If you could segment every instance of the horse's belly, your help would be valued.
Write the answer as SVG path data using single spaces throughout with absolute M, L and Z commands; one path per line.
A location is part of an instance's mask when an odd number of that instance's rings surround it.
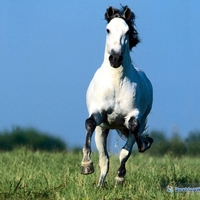
M 122 114 L 110 113 L 112 114 L 107 114 L 106 120 L 104 121 L 103 126 L 105 126 L 112 129 L 117 129 L 126 127 L 124 125 L 125 121 L 124 116 L 120 115 Z

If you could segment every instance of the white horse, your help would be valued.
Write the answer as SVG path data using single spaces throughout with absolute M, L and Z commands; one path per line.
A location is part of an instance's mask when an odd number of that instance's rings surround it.
M 110 7 L 106 10 L 105 17 L 108 23 L 106 28 L 107 32 L 104 60 L 102 65 L 96 72 L 91 82 L 87 91 L 87 96 L 86 100 L 89 113 L 89 118 L 85 120 L 86 132 L 86 141 L 83 150 L 83 158 L 81 163 L 82 167 L 81 174 L 90 174 L 94 172 L 93 162 L 90 157 L 91 151 L 91 138 L 94 131 L 96 132 L 95 137 L 96 146 L 99 152 L 99 156 L 100 176 L 98 186 L 102 187 L 109 169 L 109 158 L 107 150 L 107 137 L 110 129 L 115 129 L 127 138 L 126 142 L 120 153 L 119 159 L 120 161 L 120 165 L 115 180 L 117 185 L 123 183 L 125 174 L 126 174 L 125 164 L 131 153 L 133 145 L 136 141 L 139 152 L 143 152 L 151 146 L 153 139 L 147 136 L 142 135 L 145 129 L 148 115 L 152 106 L 153 93 L 152 86 L 145 73 L 133 66 L 130 55 L 130 51 L 139 41 L 137 32 L 134 27 L 135 14 L 126 6 L 120 10 Z

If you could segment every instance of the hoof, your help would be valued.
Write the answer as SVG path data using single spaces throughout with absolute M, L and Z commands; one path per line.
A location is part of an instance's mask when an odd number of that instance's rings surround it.
M 122 177 L 117 177 L 119 176 L 115 177 L 115 187 L 120 186 L 122 186 L 124 182 L 124 178 Z
M 142 148 L 138 149 L 139 152 L 142 153 L 149 149 L 151 146 L 153 142 L 153 139 L 150 137 L 147 136 L 143 138 L 142 136 L 141 140 L 142 144 Z
M 93 162 L 84 162 L 80 165 L 82 165 L 81 174 L 88 175 L 88 174 L 92 174 L 94 171 Z

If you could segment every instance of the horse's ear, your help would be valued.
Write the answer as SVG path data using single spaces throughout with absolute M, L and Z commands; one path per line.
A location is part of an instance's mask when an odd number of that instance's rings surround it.
M 125 12 L 124 10 L 123 17 L 127 20 L 129 20 L 130 19 L 132 14 L 131 10 L 127 7 L 126 6 Z
M 106 10 L 105 17 L 108 22 L 112 16 L 113 16 L 115 12 L 112 6 L 111 6 Z

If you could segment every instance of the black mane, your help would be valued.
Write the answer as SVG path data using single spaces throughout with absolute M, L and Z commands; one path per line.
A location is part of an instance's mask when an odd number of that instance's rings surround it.
M 111 7 L 108 8 L 105 14 L 105 19 L 106 19 L 108 23 L 114 18 L 122 18 L 126 22 L 129 27 L 129 42 L 130 50 L 140 42 L 140 39 L 139 39 L 137 30 L 133 27 L 135 27 L 135 22 L 134 24 L 135 19 L 135 15 L 134 13 L 130 11 L 131 13 L 130 17 L 127 20 L 124 14 L 127 9 L 129 9 L 128 6 L 121 6 L 121 10 Z M 110 12 L 109 14 L 111 8 L 112 10 L 111 14 Z

